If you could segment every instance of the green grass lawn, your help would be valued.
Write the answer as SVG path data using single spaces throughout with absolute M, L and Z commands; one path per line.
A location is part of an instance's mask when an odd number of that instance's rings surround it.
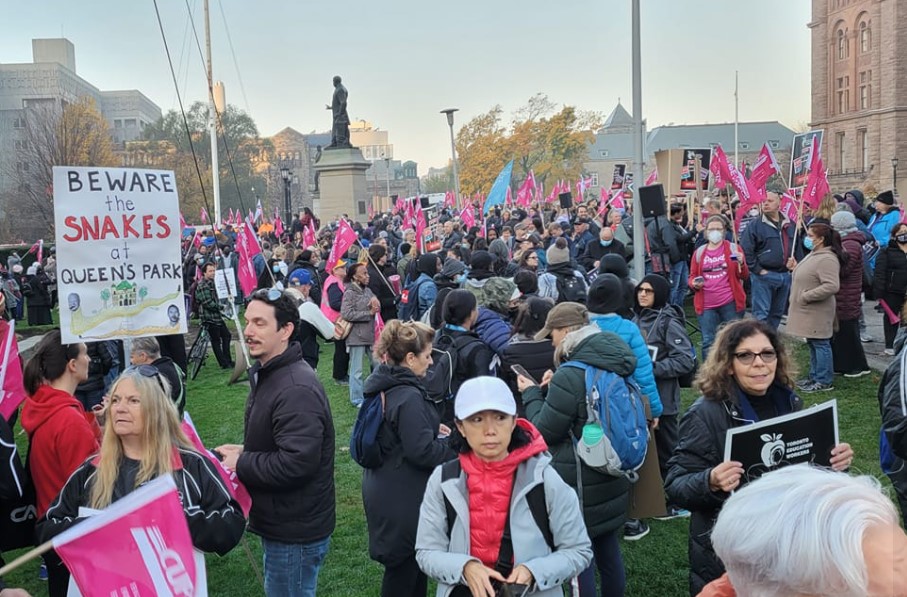
M 331 402 L 337 437 L 336 471 L 337 505 L 337 524 L 328 558 L 320 576 L 319 596 L 367 596 L 379 594 L 382 568 L 368 558 L 366 526 L 361 500 L 361 470 L 348 455 L 348 439 L 357 411 L 349 404 L 347 388 L 336 385 L 329 379 L 333 347 L 327 344 L 322 350 L 319 376 L 324 384 Z M 627 570 L 628 596 L 683 597 L 687 596 L 687 521 L 650 522 L 651 534 L 636 543 L 624 542 L 622 547 Z M 880 375 L 875 374 L 855 380 L 836 378 L 834 392 L 806 397 L 807 406 L 833 398 L 838 400 L 842 441 L 850 442 L 857 453 L 853 470 L 883 478 L 878 462 L 878 439 L 879 417 L 876 396 Z M 189 384 L 187 406 L 206 445 L 241 441 L 243 409 L 248 389 L 246 384 L 226 385 L 228 374 L 218 369 L 211 354 L 198 378 Z M 225 557 L 208 556 L 209 594 L 213 596 L 254 596 L 264 594 L 258 577 L 261 566 L 261 550 L 258 538 L 248 533 L 242 544 Z M 7 578 L 14 586 L 22 586 L 37 596 L 48 594 L 41 582 L 37 580 L 38 562 L 30 562 Z M 807 355 L 804 343 L 791 343 L 802 371 L 806 369 Z M 692 390 L 684 390 L 684 404 L 689 405 L 695 397 Z

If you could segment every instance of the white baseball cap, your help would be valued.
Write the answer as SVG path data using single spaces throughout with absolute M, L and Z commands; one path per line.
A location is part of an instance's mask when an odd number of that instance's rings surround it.
M 460 386 L 455 399 L 455 417 L 459 420 L 463 420 L 479 412 L 488 410 L 501 412 L 512 416 L 516 414 L 516 402 L 510 389 L 504 381 L 496 377 L 482 376 L 467 380 Z

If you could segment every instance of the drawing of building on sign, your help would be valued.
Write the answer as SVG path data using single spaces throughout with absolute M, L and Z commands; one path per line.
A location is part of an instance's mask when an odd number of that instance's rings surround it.
M 111 288 L 111 300 L 114 307 L 128 307 L 137 304 L 137 292 L 136 285 L 127 281 L 123 281 Z

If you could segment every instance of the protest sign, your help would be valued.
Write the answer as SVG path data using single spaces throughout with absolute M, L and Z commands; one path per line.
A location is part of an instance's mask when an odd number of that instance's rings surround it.
M 59 167 L 54 166 L 54 209 L 57 255 L 57 281 L 60 300 L 60 326 L 63 343 L 132 338 L 144 336 L 186 333 L 187 327 L 183 296 L 178 197 L 174 172 L 125 168 Z
M 793 413 L 753 424 L 728 429 L 726 437 L 724 460 L 742 462 L 744 473 L 741 484 L 757 479 L 767 472 L 787 465 L 809 463 L 821 466 L 830 466 L 831 451 L 839 442 L 838 417 L 836 399 Z
M 791 156 L 791 163 L 788 187 L 793 188 L 805 186 L 808 180 L 812 161 L 811 152 L 813 144 L 813 139 L 816 138 L 817 146 L 821 147 L 824 136 L 824 130 L 816 130 L 794 135 Z
M 611 188 L 612 190 L 623 189 L 625 181 L 625 177 L 626 165 L 622 164 L 615 164 L 613 170 Z
M 238 290 L 236 282 L 235 271 L 233 268 L 216 269 L 214 280 L 217 298 L 223 300 L 234 298 L 238 295 Z
M 698 188 L 705 190 L 708 186 L 709 170 L 709 166 L 711 162 L 711 149 L 685 149 L 680 178 L 680 190 L 697 190 L 696 165 L 697 156 L 699 159 L 699 174 L 698 178 L 699 182 Z

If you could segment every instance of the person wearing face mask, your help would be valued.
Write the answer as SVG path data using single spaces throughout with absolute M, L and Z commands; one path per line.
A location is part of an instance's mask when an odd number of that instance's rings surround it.
M 836 295 L 840 288 L 840 272 L 847 265 L 848 257 L 842 246 L 840 235 L 826 223 L 814 223 L 808 226 L 804 244 L 811 252 L 793 268 L 789 314 L 786 330 L 788 334 L 806 338 L 810 354 L 809 378 L 796 382 L 800 391 L 806 393 L 833 390 L 833 360 L 831 341 L 836 310 Z
M 900 313 L 907 291 L 907 223 L 898 223 L 891 229 L 891 237 L 887 244 L 878 253 L 876 257 L 873 280 L 873 293 L 880 303 L 884 302 L 894 314 Z M 882 312 L 885 341 L 885 355 L 894 356 L 894 341 L 899 325 L 891 322 L 888 314 Z
M 605 255 L 614 254 L 626 258 L 626 247 L 621 241 L 616 239 L 614 232 L 610 227 L 605 226 L 600 229 L 598 242 L 588 242 L 584 251 L 578 260 L 582 266 L 587 272 L 591 270 L 599 268 L 602 260 Z
M 691 270 L 688 282 L 689 287 L 694 291 L 694 307 L 700 324 L 702 335 L 701 353 L 703 362 L 707 358 L 709 350 L 721 325 L 732 320 L 741 319 L 745 310 L 746 298 L 743 282 L 749 275 L 748 263 L 743 257 L 740 247 L 726 239 L 727 221 L 722 215 L 712 215 L 706 221 L 704 233 L 708 243 L 696 249 L 691 260 Z

